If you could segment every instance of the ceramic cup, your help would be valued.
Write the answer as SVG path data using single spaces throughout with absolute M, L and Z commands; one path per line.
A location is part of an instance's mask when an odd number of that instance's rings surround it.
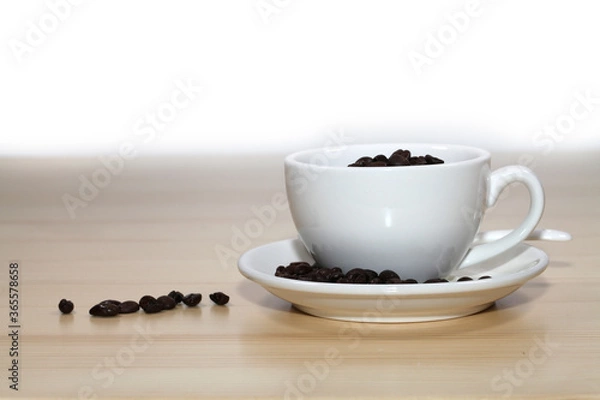
M 285 170 L 286 191 L 293 220 L 302 241 L 317 263 L 329 267 L 340 267 L 345 272 L 356 267 L 373 269 L 378 272 L 387 269 L 395 270 L 402 278 L 412 278 L 420 281 L 448 275 L 460 266 L 466 266 L 484 261 L 513 247 L 522 241 L 534 230 L 542 215 L 544 207 L 544 192 L 541 184 L 531 170 L 521 166 L 510 166 L 490 171 L 490 153 L 482 149 L 459 145 L 437 144 L 396 143 L 392 144 L 369 144 L 317 149 L 298 152 L 285 157 Z M 484 212 L 495 203 L 503 189 L 514 181 L 526 185 L 531 200 L 529 211 L 519 226 L 502 238 L 490 243 L 472 246 Z M 444 160 L 444 164 L 393 167 L 347 167 L 361 156 L 390 155 L 397 149 L 409 149 L 414 156 L 430 154 Z

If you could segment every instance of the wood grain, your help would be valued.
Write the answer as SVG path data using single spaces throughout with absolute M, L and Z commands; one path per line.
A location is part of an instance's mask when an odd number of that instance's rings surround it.
M 57 159 L 9 158 L 0 159 L 0 280 L 2 323 L 8 327 L 8 262 L 19 262 L 19 393 L 9 389 L 11 337 L 4 335 L 1 341 L 1 397 L 108 398 L 139 397 L 179 398 L 198 397 L 264 398 L 497 398 L 600 398 L 600 154 L 535 155 L 535 169 L 546 189 L 547 205 L 541 226 L 570 231 L 575 239 L 567 243 L 535 243 L 549 254 L 551 262 L 545 273 L 481 314 L 447 321 L 410 324 L 360 324 L 326 320 L 305 315 L 238 274 L 235 256 L 219 261 L 216 246 L 229 247 L 234 255 L 258 245 L 296 236 L 288 210 L 278 212 L 274 221 L 236 250 L 232 248 L 232 235 L 254 216 L 253 208 L 270 204 L 274 194 L 283 192 L 282 156 L 142 158 L 128 161 L 97 196 L 71 218 L 61 199 L 66 192 L 76 196 L 82 175 L 89 178 L 103 165 L 96 159 Z M 91 318 L 86 311 L 97 301 L 108 298 L 137 300 L 144 294 L 165 294 L 173 289 L 204 294 L 200 307 L 148 315 L 140 313 L 109 319 Z M 514 186 L 486 216 L 482 229 L 511 228 L 522 218 L 528 206 L 526 192 Z M 217 291 L 229 293 L 232 302 L 224 308 L 212 305 L 207 294 Z M 60 315 L 56 305 L 63 296 L 74 301 L 76 309 L 72 315 Z M 495 154 L 494 167 L 516 162 L 519 154 Z

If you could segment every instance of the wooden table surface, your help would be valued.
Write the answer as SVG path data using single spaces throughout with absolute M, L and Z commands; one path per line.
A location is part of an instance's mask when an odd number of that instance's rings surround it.
M 258 233 L 232 244 L 232 239 L 254 215 L 255 208 L 271 204 L 273 196 L 284 191 L 281 156 L 210 156 L 133 159 L 111 164 L 114 174 L 105 175 L 99 158 L 64 159 L 5 158 L 0 160 L 0 242 L 2 322 L 7 332 L 1 341 L 1 396 L 6 397 L 114 398 L 131 397 L 181 398 L 190 397 L 279 398 L 373 397 L 462 398 L 600 398 L 600 156 L 599 152 L 575 155 L 557 153 L 526 155 L 546 188 L 547 204 L 541 227 L 570 231 L 575 239 L 564 243 L 536 242 L 552 259 L 546 272 L 480 314 L 446 321 L 406 324 L 364 324 L 327 320 L 303 314 L 240 275 L 235 264 L 243 250 L 296 235 L 288 210 L 281 211 Z M 108 319 L 89 317 L 88 308 L 106 298 L 138 300 L 144 294 L 165 294 L 173 289 L 204 294 L 201 306 L 150 315 L 140 313 Z M 488 212 L 482 230 L 514 227 L 529 205 L 524 189 L 512 186 L 499 205 Z M 18 319 L 10 323 L 9 304 L 11 281 L 18 282 Z M 494 154 L 493 168 L 522 160 L 521 154 Z M 212 306 L 207 294 L 220 290 L 231 296 L 226 307 Z M 86 200 L 73 201 L 86 178 L 103 185 L 97 192 L 83 190 Z M 63 296 L 75 302 L 75 313 L 61 316 L 56 305 Z M 71 196 L 72 218 L 63 202 L 66 193 Z M 218 250 L 229 249 L 229 256 L 218 257 Z M 18 376 L 18 392 L 10 388 Z

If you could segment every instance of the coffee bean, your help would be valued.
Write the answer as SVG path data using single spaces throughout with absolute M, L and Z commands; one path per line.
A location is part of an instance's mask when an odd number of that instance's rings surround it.
M 332 280 L 332 276 L 333 272 L 328 268 L 320 268 L 316 270 L 315 277 L 315 281 L 322 282 L 329 282 Z
M 149 295 L 146 295 L 141 298 L 140 299 L 138 303 L 141 308 L 144 309 L 146 305 L 150 302 L 155 302 L 156 300 L 153 296 Z
M 383 283 L 390 284 L 399 284 L 404 282 L 398 277 L 399 278 L 397 278 L 393 277 L 388 279 Z
M 103 302 L 94 306 L 89 310 L 89 314 L 93 316 L 104 317 L 111 317 L 115 316 L 119 314 L 119 306 L 109 303 Z
M 460 278 L 456 281 L 459 282 L 467 281 L 471 281 L 474 279 L 468 276 L 464 276 Z
M 491 279 L 491 276 L 487 275 L 486 275 L 479 277 L 479 280 Z
M 162 295 L 164 296 L 161 296 L 156 299 L 161 305 L 163 310 L 170 310 L 176 307 L 177 303 L 173 298 L 167 295 Z
M 373 270 L 369 269 L 364 269 L 364 273 L 366 274 L 368 279 L 371 280 L 378 277 L 378 273 Z
M 368 283 L 372 278 L 369 277 L 369 273 L 367 273 L 364 269 L 360 268 L 353 268 L 346 273 L 346 277 L 349 282 L 352 283 Z
M 427 164 L 439 164 L 444 163 L 444 161 L 436 157 L 435 157 L 428 154 L 425 157 Z
M 405 166 L 410 165 L 409 158 L 403 156 L 399 154 L 393 154 L 389 159 L 387 164 L 389 165 L 387 166 Z
M 383 161 L 374 161 L 366 165 L 364 166 L 366 167 L 383 167 L 387 166 L 387 162 Z
M 167 295 L 170 297 L 178 304 L 182 302 L 184 296 L 181 292 L 173 290 Z
M 386 163 L 388 162 L 388 158 L 384 155 L 382 154 L 378 154 L 380 155 L 376 155 L 373 159 L 374 162 L 382 162 Z
M 394 151 L 392 155 L 398 155 L 404 158 L 408 159 L 411 157 L 411 153 L 409 150 L 399 149 L 395 151 Z
M 449 281 L 447 279 L 439 278 L 433 278 L 425 281 L 424 283 L 445 283 Z
M 69 300 L 65 299 L 61 299 L 58 305 L 59 310 L 64 314 L 68 314 L 72 312 L 74 308 L 74 304 Z
M 216 292 L 211 294 L 210 293 L 209 297 L 214 303 L 221 306 L 226 305 L 229 301 L 229 296 L 221 292 Z
M 152 296 L 148 295 L 146 295 L 141 298 L 139 302 L 139 306 L 147 313 L 157 313 L 163 310 L 163 306 L 162 303 Z
M 105 299 L 107 300 L 103 300 L 99 303 L 105 303 L 112 304 L 118 307 L 121 303 L 119 300 L 109 299 Z
M 400 278 L 398 274 L 395 272 L 391 270 L 384 270 L 379 274 L 379 278 L 383 281 L 386 282 L 390 279 L 392 278 L 396 278 L 398 279 Z
M 405 279 L 400 282 L 403 284 L 417 284 L 418 282 L 417 280 L 413 279 Z
M 422 156 L 419 156 L 415 157 L 411 157 L 409 160 L 410 165 L 426 165 L 427 163 L 426 158 Z
M 193 307 L 196 306 L 201 302 L 202 296 L 200 293 L 191 293 L 187 295 L 182 300 L 185 305 L 189 307 Z
M 301 262 L 297 263 L 293 263 L 288 267 L 289 271 L 288 272 L 295 275 L 303 275 L 308 273 L 312 271 L 313 267 L 309 264 L 305 262 Z
M 119 313 L 122 314 L 134 313 L 138 311 L 140 308 L 139 304 L 137 302 L 130 300 L 122 302 L 121 302 L 118 307 L 119 307 Z

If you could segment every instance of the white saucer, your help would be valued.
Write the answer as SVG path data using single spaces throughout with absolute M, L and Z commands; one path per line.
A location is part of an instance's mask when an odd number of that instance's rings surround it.
M 360 322 L 413 322 L 449 319 L 473 314 L 488 308 L 496 301 L 512 293 L 529 280 L 542 273 L 548 265 L 548 256 L 541 250 L 526 244 L 521 244 L 503 254 L 485 262 L 460 269 L 451 276 L 448 283 L 375 285 L 324 283 L 294 280 L 274 276 L 275 270 L 279 265 L 286 265 L 295 261 L 315 262 L 298 239 L 290 239 L 272 243 L 249 250 L 240 257 L 238 264 L 240 272 L 249 279 L 258 283 L 274 295 L 291 303 L 298 309 L 311 315 L 333 319 Z M 460 276 L 471 276 L 473 281 L 455 282 Z M 482 275 L 490 275 L 491 279 L 475 280 Z

